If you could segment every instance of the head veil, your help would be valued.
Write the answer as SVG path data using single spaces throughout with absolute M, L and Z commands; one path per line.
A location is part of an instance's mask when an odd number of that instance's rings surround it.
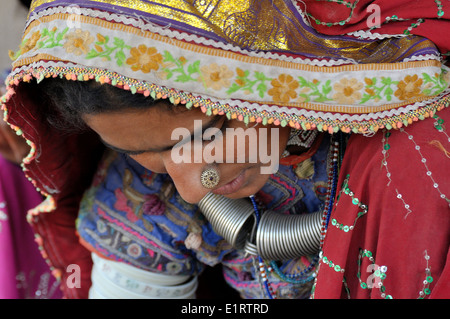
M 49 212 L 62 207 L 75 207 L 70 195 L 80 195 L 92 177 L 99 155 L 98 141 L 89 135 L 64 135 L 45 123 L 42 101 L 37 98 L 40 82 L 46 78 L 59 77 L 72 81 L 92 80 L 117 86 L 134 94 L 149 95 L 156 99 L 167 99 L 180 107 L 199 108 L 208 115 L 219 114 L 248 123 L 272 124 L 306 130 L 317 130 L 332 133 L 374 134 L 382 128 L 397 129 L 427 118 L 449 105 L 450 73 L 444 62 L 450 48 L 448 38 L 450 7 L 442 1 L 333 0 L 321 1 L 249 0 L 133 1 L 111 0 L 74 1 L 52 0 L 35 0 L 32 4 L 20 47 L 10 54 L 13 61 L 13 69 L 6 81 L 7 92 L 1 99 L 5 119 L 16 132 L 24 137 L 32 149 L 22 164 L 25 174 L 48 199 L 30 213 L 30 219 L 37 227 L 50 218 L 39 212 Z M 76 214 L 75 210 L 72 216 L 63 223 L 72 224 Z

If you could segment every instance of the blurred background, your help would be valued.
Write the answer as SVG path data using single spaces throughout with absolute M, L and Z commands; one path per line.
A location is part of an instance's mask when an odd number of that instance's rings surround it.
M 2 73 L 11 68 L 11 61 L 8 55 L 8 51 L 11 50 L 16 51 L 21 41 L 21 37 L 25 24 L 29 6 L 32 0 L 2 0 L 0 8 L 0 69 Z
M 22 160 L 23 155 L 28 153 L 29 149 L 23 138 L 15 133 L 1 118 L 0 123 L 0 299 L 48 299 L 53 298 L 58 299 L 62 297 L 59 285 L 46 262 L 42 257 L 31 228 L 26 219 L 28 210 L 38 205 L 43 199 L 33 186 L 26 178 L 19 164 Z M 29 6 L 32 1 L 18 0 L 1 0 L 0 10 L 0 96 L 5 92 L 4 82 L 12 66 L 8 51 L 17 51 L 21 42 L 22 35 L 25 25 Z

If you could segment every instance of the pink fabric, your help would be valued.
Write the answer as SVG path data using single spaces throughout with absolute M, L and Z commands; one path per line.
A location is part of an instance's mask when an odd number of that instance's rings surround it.
M 20 167 L 0 157 L 0 299 L 50 298 L 61 298 L 61 292 L 55 279 L 51 274 L 49 267 L 41 255 L 35 242 L 32 230 L 26 219 L 26 214 L 29 209 L 34 207 L 42 201 L 42 197 L 36 191 L 33 186 L 25 177 Z

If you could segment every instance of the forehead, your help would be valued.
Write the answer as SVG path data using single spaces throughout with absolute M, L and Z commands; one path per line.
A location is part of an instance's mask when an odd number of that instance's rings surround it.
M 168 127 L 177 127 L 179 126 L 188 127 L 193 120 L 204 119 L 209 118 L 197 108 L 189 110 L 182 106 L 169 106 L 162 102 L 144 109 L 129 108 L 121 110 L 91 114 L 83 114 L 83 120 L 92 128 L 107 128 L 112 126 L 119 127 L 124 127 L 133 126 L 137 129 L 139 125 L 149 127 L 157 127 L 161 126 Z
M 108 144 L 122 149 L 131 150 L 139 150 L 158 147 L 166 145 L 171 141 L 172 131 L 180 127 L 186 128 L 190 130 L 194 129 L 194 120 L 208 121 L 211 117 L 204 115 L 199 108 L 188 110 L 187 109 L 181 110 L 175 109 L 164 104 L 160 103 L 147 109 L 127 109 L 122 111 L 108 112 L 96 114 L 85 114 L 83 118 L 87 125 L 92 129 Z

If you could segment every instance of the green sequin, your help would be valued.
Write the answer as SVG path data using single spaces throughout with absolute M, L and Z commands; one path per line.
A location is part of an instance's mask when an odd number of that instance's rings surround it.
M 364 211 L 358 211 L 357 216 L 354 221 L 353 225 L 347 225 L 340 223 L 339 223 L 337 219 L 332 219 L 331 222 L 332 226 L 334 226 L 340 230 L 342 230 L 345 232 L 349 232 L 355 227 L 357 220 L 368 212 L 368 208 L 366 204 L 361 203 L 359 199 L 355 197 L 354 198 L 354 194 L 351 190 L 348 185 L 348 181 L 350 177 L 351 176 L 347 174 L 346 178 L 342 184 L 342 188 L 337 198 L 339 202 L 341 194 L 343 193 L 351 197 L 351 199 L 352 203 Z

